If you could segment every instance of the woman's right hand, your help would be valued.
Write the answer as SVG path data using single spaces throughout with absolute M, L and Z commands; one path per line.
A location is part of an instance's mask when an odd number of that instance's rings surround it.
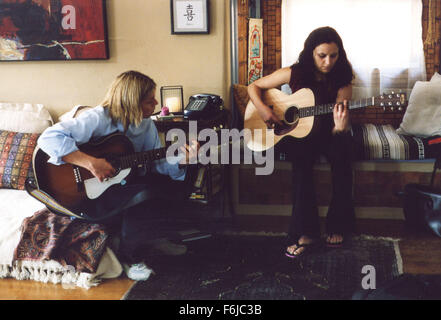
M 258 112 L 260 116 L 265 123 L 268 129 L 274 129 L 276 125 L 284 125 L 271 108 L 267 107 L 259 109 L 258 108 Z
M 106 159 L 102 158 L 96 158 L 92 160 L 90 164 L 89 171 L 101 182 L 114 176 L 116 172 L 116 171 L 113 167 Z
M 291 71 L 290 67 L 286 67 L 277 70 L 271 74 L 257 80 L 249 85 L 248 86 L 248 93 L 250 98 L 258 112 L 260 116 L 265 123 L 268 129 L 274 129 L 276 125 L 283 125 L 282 121 L 278 117 L 271 108 L 264 103 L 261 97 L 263 89 L 277 88 L 284 84 L 289 83 L 291 76 Z
M 79 150 L 77 150 L 63 157 L 62 160 L 68 163 L 74 164 L 75 165 L 80 166 L 88 170 L 101 182 L 105 180 L 114 176 L 116 171 L 110 163 L 106 159 L 102 158 L 97 158 L 93 156 L 87 154 Z

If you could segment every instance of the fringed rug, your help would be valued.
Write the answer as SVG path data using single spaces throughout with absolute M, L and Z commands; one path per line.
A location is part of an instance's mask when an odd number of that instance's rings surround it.
M 366 276 L 370 277 L 369 281 L 365 281 L 365 285 L 380 284 L 402 274 L 402 263 L 397 240 L 386 238 L 377 238 L 366 236 L 355 237 L 346 242 L 344 246 L 336 249 L 320 248 L 309 254 L 296 259 L 289 259 L 284 256 L 285 238 L 280 236 L 232 235 L 214 236 L 213 238 L 193 242 L 187 254 L 181 257 L 157 257 L 146 262 L 155 270 L 156 274 L 146 281 L 136 283 L 123 299 L 130 300 L 280 300 L 350 299 L 357 290 L 361 289 L 363 280 Z

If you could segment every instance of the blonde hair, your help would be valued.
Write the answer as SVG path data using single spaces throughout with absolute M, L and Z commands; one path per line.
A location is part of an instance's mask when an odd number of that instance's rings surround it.
M 139 125 L 143 118 L 143 113 L 141 107 L 141 103 L 156 87 L 156 83 L 149 77 L 137 71 L 128 71 L 119 75 L 111 84 L 101 105 L 109 110 L 109 115 L 114 123 L 121 122 L 125 131 L 130 124 Z

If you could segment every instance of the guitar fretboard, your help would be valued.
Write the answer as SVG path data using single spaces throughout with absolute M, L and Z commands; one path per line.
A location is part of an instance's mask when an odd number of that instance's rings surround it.
M 308 107 L 307 107 L 299 109 L 299 117 L 301 118 L 320 115 L 332 113 L 335 105 L 335 103 L 331 103 L 327 104 Z M 374 98 L 372 97 L 354 101 L 349 101 L 348 104 L 348 108 L 351 109 L 356 109 L 363 108 L 365 107 L 374 105 Z
M 141 152 L 139 152 L 123 156 L 119 158 L 120 163 L 120 168 L 123 169 L 130 168 L 149 163 L 153 161 L 161 159 L 166 157 L 166 152 L 167 148 L 162 148 Z

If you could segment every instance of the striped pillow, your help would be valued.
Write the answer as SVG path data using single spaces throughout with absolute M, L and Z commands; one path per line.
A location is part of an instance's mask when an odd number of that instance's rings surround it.
M 33 170 L 31 165 L 33 153 L 37 143 L 37 140 L 40 134 L 36 133 L 22 133 L 0 130 L 0 188 L 4 188 L 24 190 L 25 186 L 25 182 L 27 177 L 33 178 Z
M 411 136 L 398 134 L 395 128 L 391 125 L 362 124 L 362 125 L 353 125 L 353 136 L 354 136 L 357 160 L 421 160 L 427 158 L 427 139 L 423 139 Z

